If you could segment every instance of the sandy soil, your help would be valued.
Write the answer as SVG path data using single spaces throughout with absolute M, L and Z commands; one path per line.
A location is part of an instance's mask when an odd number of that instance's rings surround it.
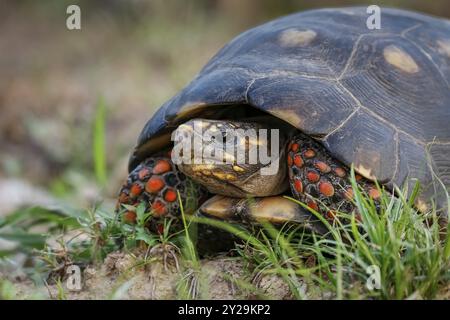
M 164 262 L 162 256 L 148 263 L 141 265 L 144 253 L 132 253 L 114 252 L 107 256 L 104 262 L 97 266 L 88 266 L 82 272 L 82 283 L 81 290 L 68 290 L 67 283 L 70 279 L 65 277 L 59 286 L 57 283 L 49 284 L 45 287 L 36 287 L 31 280 L 22 277 L 14 279 L 15 295 L 17 299 L 67 299 L 71 300 L 92 299 L 174 299 L 181 298 L 179 287 L 181 278 L 190 272 L 188 268 L 181 272 L 181 267 L 172 261 Z M 264 276 L 256 283 L 252 283 L 252 279 L 246 279 L 243 263 L 233 258 L 225 257 L 219 257 L 201 261 L 201 272 L 194 273 L 189 282 L 197 299 L 248 299 L 264 297 L 274 299 L 291 299 L 289 288 L 281 279 L 275 276 Z M 246 281 L 254 286 L 252 293 L 239 282 Z M 256 297 L 255 292 L 260 294 Z M 64 290 L 62 294 L 61 286 Z

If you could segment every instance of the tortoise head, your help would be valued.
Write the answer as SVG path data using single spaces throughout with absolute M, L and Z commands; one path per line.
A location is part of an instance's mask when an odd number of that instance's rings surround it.
M 278 129 L 270 128 L 259 122 L 244 122 L 227 120 L 221 121 L 217 120 L 193 119 L 179 126 L 172 134 L 174 145 L 171 158 L 181 171 L 194 180 L 204 186 L 212 193 L 236 197 L 277 195 L 287 189 L 287 176 L 285 156 L 285 150 L 286 140 L 283 135 Z

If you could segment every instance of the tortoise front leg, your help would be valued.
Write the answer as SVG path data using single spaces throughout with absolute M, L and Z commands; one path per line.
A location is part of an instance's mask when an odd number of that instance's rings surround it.
M 217 195 L 209 199 L 200 207 L 199 212 L 207 217 L 211 217 L 230 222 L 237 222 L 239 223 L 246 222 L 250 225 L 254 223 L 271 223 L 275 225 L 281 225 L 287 223 L 293 223 L 298 224 L 311 231 L 321 234 L 325 234 L 327 230 L 309 211 L 293 201 L 282 196 L 277 196 L 249 198 L 235 198 Z
M 145 212 L 151 212 L 151 217 L 147 225 L 152 232 L 162 232 L 162 227 L 166 218 L 180 218 L 180 199 L 177 198 L 179 192 L 185 214 L 192 214 L 207 197 L 207 193 L 204 188 L 194 182 L 177 169 L 170 159 L 169 151 L 155 156 L 147 158 L 134 169 L 128 176 L 119 193 L 116 209 L 119 212 L 123 213 L 123 218 L 125 222 L 132 223 L 136 223 L 136 212 L 125 205 L 130 205 L 136 208 L 142 202 L 145 206 Z

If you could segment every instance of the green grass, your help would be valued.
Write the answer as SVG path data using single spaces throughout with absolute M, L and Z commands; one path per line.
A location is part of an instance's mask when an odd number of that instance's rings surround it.
M 9 281 L 0 279 L 0 300 L 12 300 L 15 298 L 16 294 L 16 290 L 13 284 Z
M 176 293 L 176 298 L 189 299 L 209 298 L 209 290 L 200 258 L 195 245 L 197 223 L 204 223 L 231 233 L 242 240 L 234 251 L 235 259 L 241 260 L 245 266 L 245 277 L 229 280 L 243 292 L 261 298 L 270 298 L 257 286 L 264 276 L 276 276 L 286 283 L 293 299 L 329 298 L 338 299 L 404 299 L 415 297 L 430 299 L 436 298 L 440 290 L 450 284 L 450 238 L 448 227 L 444 232 L 439 223 L 435 208 L 426 213 L 419 213 L 413 205 L 419 186 L 412 191 L 396 189 L 394 196 L 380 189 L 381 197 L 378 207 L 356 184 L 352 174 L 355 204 L 361 216 L 360 220 L 349 214 L 337 213 L 335 221 L 331 224 L 314 211 L 294 199 L 290 198 L 322 220 L 328 230 L 326 237 L 307 233 L 299 225 L 286 225 L 280 228 L 267 223 L 251 228 L 202 217 L 186 215 L 181 209 L 182 230 L 175 232 L 172 227 L 173 221 L 167 219 L 163 234 L 151 234 L 145 227 L 152 214 L 145 211 L 144 207 L 128 208 L 136 211 L 137 221 L 135 225 L 126 224 L 117 215 L 98 207 L 83 212 L 60 209 L 36 208 L 31 211 L 19 211 L 0 222 L 0 237 L 20 242 L 20 251 L 38 255 L 41 259 L 41 276 L 53 274 L 62 263 L 101 263 L 108 253 L 119 250 L 130 252 L 137 247 L 146 248 L 148 253 L 158 246 L 180 271 Z M 88 236 L 88 240 L 61 243 L 65 248 L 66 256 L 62 257 L 46 246 L 44 240 L 48 235 L 75 229 Z M 379 269 L 379 288 L 369 288 L 371 274 L 367 271 Z M 119 299 L 132 284 L 126 281 L 110 297 Z M 44 223 L 50 226 L 47 233 L 43 234 L 30 232 L 33 227 Z M 153 263 L 154 257 L 136 263 L 141 266 Z M 67 297 L 62 293 L 57 296 L 62 299 Z M 3 253 L 5 258 L 10 253 Z
M 103 98 L 99 98 L 96 107 L 96 111 L 94 117 L 93 124 L 92 149 L 94 168 L 94 170 L 97 181 L 101 186 L 105 185 L 107 181 L 107 174 L 106 151 L 105 131 L 106 113 L 106 106 L 105 102 Z
M 335 222 L 331 225 L 317 213 L 295 199 L 290 198 L 321 219 L 330 232 L 326 237 L 307 236 L 295 228 L 278 230 L 265 223 L 256 238 L 249 232 L 219 221 L 203 218 L 193 218 L 200 223 L 206 223 L 233 233 L 244 241 L 245 245 L 238 250 L 239 254 L 252 265 L 254 278 L 258 278 L 263 274 L 277 274 L 289 285 L 293 297 L 300 299 L 307 298 L 299 281 L 299 276 L 303 282 L 330 294 L 337 299 L 365 298 L 382 299 L 405 299 L 414 295 L 429 299 L 434 298 L 440 287 L 450 282 L 450 270 L 449 249 L 450 238 L 448 227 L 444 234 L 434 210 L 424 214 L 417 211 L 413 205 L 418 188 L 417 184 L 408 199 L 408 190 L 396 190 L 396 197 L 380 189 L 382 195 L 379 211 L 371 199 L 358 188 L 352 175 L 353 190 L 356 190 L 354 200 L 363 221 L 357 221 L 354 216 L 338 212 Z M 370 270 L 380 269 L 380 288 L 369 289 L 367 285 L 371 275 Z M 306 265 L 305 261 L 314 261 L 312 265 Z

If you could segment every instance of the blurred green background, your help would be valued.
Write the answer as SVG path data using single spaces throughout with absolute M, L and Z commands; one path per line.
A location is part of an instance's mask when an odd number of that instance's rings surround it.
M 56 198 L 62 198 L 80 206 L 87 206 L 100 198 L 111 202 L 126 173 L 127 158 L 143 125 L 157 107 L 186 85 L 215 52 L 240 32 L 281 15 L 315 7 L 346 6 L 358 4 L 371 4 L 412 9 L 450 18 L 449 0 L 351 1 L 324 0 L 308 1 L 293 0 L 283 1 L 254 0 L 174 1 L 161 0 L 57 1 L 0 1 L 0 216 L 27 202 L 44 202 Z M 77 3 L 81 8 L 82 30 L 70 31 L 66 29 L 66 6 Z

